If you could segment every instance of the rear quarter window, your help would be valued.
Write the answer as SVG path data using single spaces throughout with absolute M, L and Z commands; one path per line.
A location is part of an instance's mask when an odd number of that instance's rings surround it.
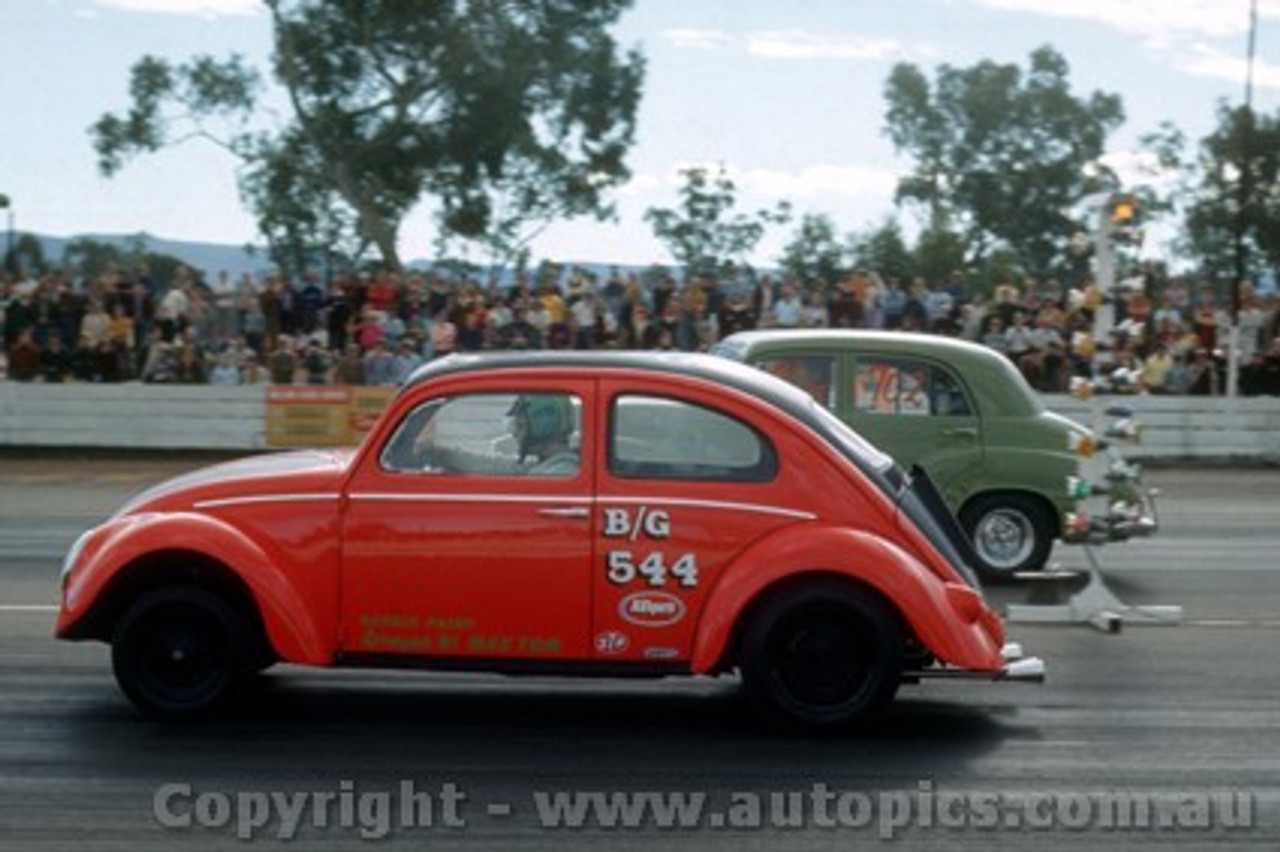
M 610 408 L 609 469 L 613 475 L 621 478 L 743 482 L 770 482 L 777 475 L 778 459 L 772 443 L 749 424 L 717 410 L 681 400 L 653 396 L 630 394 L 617 397 Z
M 818 403 L 829 410 L 836 410 L 835 357 L 831 355 L 817 354 L 805 355 L 782 355 L 764 358 L 756 362 L 756 366 L 773 375 L 783 379 L 805 391 Z

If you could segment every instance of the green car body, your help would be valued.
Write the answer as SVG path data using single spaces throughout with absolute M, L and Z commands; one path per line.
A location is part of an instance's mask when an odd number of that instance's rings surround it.
M 1042 569 L 1055 540 L 1100 543 L 1154 532 L 1157 527 L 1150 495 L 1142 491 L 1139 471 L 1114 452 L 1094 454 L 1100 443 L 1090 430 L 1047 409 L 1009 359 L 986 347 L 953 338 L 913 333 L 814 329 L 749 331 L 731 335 L 715 347 L 716 354 L 752 364 L 792 381 L 908 469 L 918 465 L 926 471 L 974 544 L 979 569 L 988 579 L 1005 579 L 1018 572 Z M 1097 517 L 1085 502 L 1105 492 L 1105 509 Z

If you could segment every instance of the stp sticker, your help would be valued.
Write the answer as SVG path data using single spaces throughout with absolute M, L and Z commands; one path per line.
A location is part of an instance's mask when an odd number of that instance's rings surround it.
M 686 614 L 686 606 L 683 600 L 671 593 L 660 591 L 643 591 L 633 593 L 621 599 L 618 609 L 619 615 L 628 622 L 638 626 L 655 628 L 668 626 L 679 622 Z
M 604 654 L 619 654 L 625 651 L 629 646 L 629 640 L 626 634 L 616 631 L 606 631 L 597 635 L 594 642 L 597 652 Z

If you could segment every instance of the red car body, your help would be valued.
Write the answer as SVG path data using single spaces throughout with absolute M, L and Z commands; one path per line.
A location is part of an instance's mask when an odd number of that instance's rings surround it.
M 170 718 L 203 714 L 224 701 L 246 672 L 279 661 L 316 666 L 406 664 L 479 670 L 615 675 L 715 674 L 739 669 L 764 707 L 786 721 L 809 725 L 841 724 L 863 718 L 891 697 L 899 682 L 935 673 L 1036 680 L 1043 668 L 1006 647 L 1004 631 L 945 528 L 951 519 L 916 492 L 912 479 L 789 384 L 710 355 L 519 354 L 455 357 L 427 365 L 405 384 L 361 445 L 353 450 L 278 453 L 213 466 L 153 488 L 81 538 L 65 560 L 57 637 L 109 641 L 120 686 L 143 711 Z M 493 409 L 541 394 L 570 398 L 576 420 L 573 471 L 551 475 L 453 473 L 392 456 L 409 453 L 407 433 L 451 404 Z M 870 685 L 838 686 L 879 665 L 893 670 Z M 458 434 L 488 428 L 476 415 L 474 430 L 462 419 Z

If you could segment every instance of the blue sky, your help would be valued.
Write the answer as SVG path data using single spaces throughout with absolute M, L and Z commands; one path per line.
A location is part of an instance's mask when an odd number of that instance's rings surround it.
M 616 31 L 623 45 L 640 47 L 649 59 L 636 145 L 629 159 L 635 178 L 617 194 L 621 219 L 615 223 L 574 222 L 551 227 L 534 246 L 536 257 L 642 263 L 671 261 L 642 219 L 645 208 L 675 205 L 680 167 L 724 164 L 738 183 L 744 209 L 790 199 L 797 211 L 829 213 L 843 232 L 867 229 L 892 214 L 894 181 L 906 168 L 883 135 L 883 84 L 894 62 L 907 60 L 932 73 L 939 64 L 966 66 L 986 58 L 1025 66 L 1030 51 L 1049 43 L 1067 58 L 1076 95 L 1099 89 L 1121 95 L 1128 119 L 1109 144 L 1115 163 L 1124 164 L 1138 137 L 1168 119 L 1197 140 L 1213 128 L 1217 102 L 1243 100 L 1249 0 L 638 0 Z M 147 52 L 180 61 L 197 54 L 243 53 L 263 69 L 270 46 L 269 20 L 255 0 L 9 0 L 0 37 L 6 62 L 0 81 L 3 127 L 0 192 L 11 197 L 17 229 L 57 236 L 147 232 L 159 237 L 239 244 L 255 240 L 254 225 L 236 195 L 234 159 L 214 146 L 196 141 L 133 161 L 112 180 L 99 177 L 87 129 L 104 112 L 126 107 L 128 68 Z M 1254 108 L 1272 114 L 1280 109 L 1280 0 L 1259 0 Z M 426 208 L 409 218 L 402 235 L 402 257 L 429 257 L 434 225 Z M 773 232 L 761 247 L 757 262 L 772 262 L 793 229 Z

